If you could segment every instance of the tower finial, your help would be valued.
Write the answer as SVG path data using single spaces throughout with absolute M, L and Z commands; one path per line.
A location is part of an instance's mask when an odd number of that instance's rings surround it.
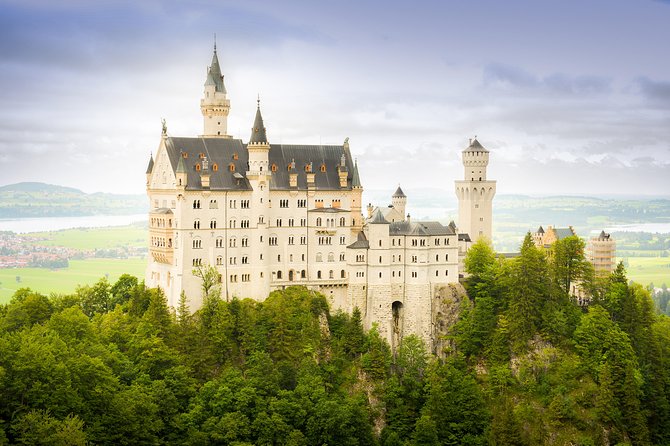
M 260 95 L 261 94 L 257 93 L 257 108 L 260 109 Z
M 216 33 L 214 33 L 214 52 L 218 51 L 217 50 L 216 39 Z

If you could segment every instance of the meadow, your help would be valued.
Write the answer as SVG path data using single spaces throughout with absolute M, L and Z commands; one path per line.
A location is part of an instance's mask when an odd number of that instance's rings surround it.
M 47 246 L 59 246 L 81 250 L 87 250 L 106 249 L 122 247 L 132 247 L 145 248 L 147 245 L 147 237 L 148 235 L 146 223 L 139 223 L 127 226 L 100 228 L 80 228 L 51 232 L 34 233 L 24 234 L 23 236 L 27 244 L 37 244 Z
M 663 284 L 670 286 L 670 257 L 628 257 L 625 261 L 628 278 L 646 286 L 652 283 L 658 288 Z
M 137 277 L 142 281 L 146 265 L 146 258 L 132 258 L 130 259 L 99 259 L 71 260 L 68 268 L 57 269 L 33 268 L 22 268 L 0 269 L 0 304 L 7 303 L 17 289 L 27 287 L 44 294 L 48 295 L 52 293 L 66 294 L 74 292 L 78 285 L 91 285 L 106 276 L 110 283 L 114 283 L 122 274 L 126 273 Z

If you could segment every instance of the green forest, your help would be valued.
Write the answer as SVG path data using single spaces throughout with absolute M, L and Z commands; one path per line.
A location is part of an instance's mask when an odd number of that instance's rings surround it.
M 446 349 L 433 356 L 417 336 L 407 335 L 394 352 L 374 328 L 364 331 L 361 313 L 333 312 L 322 295 L 297 286 L 273 292 L 263 303 L 244 298 L 224 301 L 209 269 L 200 270 L 204 306 L 190 315 L 184 295 L 176 311 L 169 308 L 160 290 L 147 288 L 133 276 L 123 275 L 113 284 L 104 279 L 91 286 L 81 286 L 72 295 L 43 295 L 24 288 L 16 292 L 8 304 L 0 307 L 0 444 L 82 445 L 89 444 L 360 445 L 670 445 L 670 318 L 658 313 L 648 290 L 627 280 L 623 264 L 609 277 L 596 277 L 583 256 L 583 242 L 575 236 L 563 239 L 546 252 L 535 247 L 528 235 L 515 259 L 500 258 L 483 240 L 472 246 L 466 259 L 465 298 L 457 322 L 444 333 Z M 575 283 L 582 287 L 586 301 L 569 297 Z

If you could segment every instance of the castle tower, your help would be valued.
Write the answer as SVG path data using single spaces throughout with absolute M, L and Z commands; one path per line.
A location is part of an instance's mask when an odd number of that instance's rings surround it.
M 200 105 L 202 114 L 204 119 L 204 132 L 202 136 L 207 137 L 213 137 L 232 138 L 227 133 L 227 120 L 230 108 L 230 102 L 227 98 L 227 91 L 226 91 L 219 63 L 215 44 L 211 66 L 208 67 L 206 81 L 204 85 L 204 94 Z
M 252 244 L 252 258 L 258 259 L 253 265 L 252 277 L 263 278 L 253 284 L 257 295 L 266 296 L 270 293 L 270 282 L 271 276 L 269 244 L 270 228 L 270 182 L 272 173 L 269 167 L 269 154 L 270 148 L 260 108 L 260 100 L 257 100 L 258 106 L 250 138 L 247 145 L 248 157 L 248 169 L 245 175 L 252 189 L 250 210 L 251 214 L 251 222 L 256 222 L 256 232 L 259 240 L 266 240 L 262 244 Z M 241 179 L 242 174 L 237 173 Z
M 476 242 L 482 236 L 492 241 L 492 201 L 496 192 L 496 181 L 487 179 L 487 168 L 489 161 L 489 151 L 482 146 L 476 138 L 471 140 L 468 147 L 462 151 L 462 160 L 464 168 L 464 179 L 455 181 L 455 189 L 459 204 L 459 232 L 469 234 L 472 242 Z
M 402 218 L 406 215 L 405 210 L 406 210 L 407 198 L 402 190 L 399 185 L 397 189 L 392 196 L 392 206 L 398 211 Z

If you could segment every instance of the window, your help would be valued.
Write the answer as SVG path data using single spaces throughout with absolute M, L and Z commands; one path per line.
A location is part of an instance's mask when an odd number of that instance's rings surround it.
M 423 238 L 420 242 L 420 246 L 426 246 L 426 240 L 423 240 Z
M 201 239 L 194 239 L 193 242 L 193 248 L 196 249 L 201 249 L 202 247 L 202 243 Z
M 289 206 L 289 200 L 287 199 L 280 199 L 280 208 L 288 208 Z
M 333 254 L 332 252 L 328 254 L 328 262 L 333 262 L 334 260 L 334 252 Z
M 236 221 L 235 219 L 231 219 L 229 222 L 229 228 L 236 228 Z
M 282 225 L 282 219 L 277 219 L 276 221 L 276 225 L 277 227 L 281 227 Z
M 411 277 L 413 278 L 417 278 L 418 277 L 418 273 L 414 271 L 411 273 Z
M 484 221 L 484 218 L 482 217 L 481 216 L 479 220 L 481 221 L 479 222 L 482 222 Z
M 240 202 L 242 210 L 243 209 L 247 209 L 249 208 L 249 204 L 250 200 L 241 200 Z
M 229 166 L 229 171 L 231 172 L 235 172 L 235 165 L 234 163 L 230 163 Z
M 213 163 L 212 168 L 212 169 L 214 172 L 218 171 L 218 165 L 217 163 Z
M 218 205 L 217 200 L 213 199 L 209 201 L 209 208 L 212 209 L 217 209 L 218 207 Z
M 248 256 L 242 256 L 241 261 L 242 264 L 248 264 Z
M 193 209 L 200 209 L 201 207 L 200 200 L 194 200 L 193 203 Z M 157 208 L 157 204 L 156 202 L 156 206 Z
M 236 247 L 236 237 L 235 239 L 234 237 L 229 239 L 229 247 L 233 248 Z
M 378 274 L 379 278 L 382 278 L 382 272 L 379 272 Z
M 382 247 L 382 242 L 383 241 L 379 240 L 379 247 Z
M 292 218 L 291 217 L 288 221 L 288 225 L 289 227 L 293 227 L 294 225 L 294 219 Z
M 305 199 L 299 199 L 298 202 L 298 207 L 301 208 L 306 208 L 307 206 L 307 200 Z
M 448 261 L 448 254 L 446 254 L 445 257 L 445 261 Z
M 271 170 L 272 172 L 276 172 L 277 171 L 277 167 L 276 164 L 273 163 L 271 166 Z
M 418 257 L 415 255 L 414 254 L 411 258 L 412 263 L 417 263 L 418 261 Z
M 199 220 L 195 220 L 193 226 L 194 229 L 200 229 L 200 222 Z
M 229 264 L 231 265 L 235 265 L 236 263 L 236 257 L 230 257 L 229 260 Z
M 439 261 L 439 255 L 436 254 L 435 256 L 435 260 L 436 262 Z
M 379 256 L 379 262 L 381 265 L 382 261 L 382 256 Z
M 242 282 L 249 282 L 250 280 L 250 274 L 242 274 Z
M 277 258 L 277 262 L 281 262 L 281 255 L 278 255 Z
M 216 220 L 211 220 L 210 223 L 210 229 L 216 229 L 217 225 Z
M 291 245 L 295 244 L 294 243 L 294 236 L 289 236 L 288 240 L 288 244 Z
M 450 271 L 446 270 L 445 271 L 445 276 L 448 276 L 448 272 Z
M 231 209 L 235 209 L 236 207 L 236 200 L 230 200 L 229 202 L 229 206 Z
M 317 279 L 321 279 L 322 277 L 321 271 L 317 271 Z
M 301 218 L 300 222 L 300 226 L 302 227 L 306 226 L 306 220 L 305 218 Z
M 329 279 L 334 279 L 334 272 L 335 271 L 331 270 L 329 272 Z
M 438 271 L 435 271 L 435 275 L 436 277 L 440 274 L 439 273 Z
M 241 243 L 242 241 L 242 247 L 247 247 L 248 245 L 248 239 L 247 237 L 243 237 Z
M 341 260 L 339 261 L 345 261 L 345 255 L 344 253 L 340 253 L 339 259 Z
M 249 228 L 250 226 L 250 220 L 246 219 L 242 220 L 241 221 L 241 228 Z
M 364 262 L 365 260 L 365 256 L 363 254 L 360 254 L 356 255 L 356 261 L 359 262 Z
M 307 241 L 306 242 L 307 238 L 306 236 L 301 236 L 300 239 L 300 244 L 302 245 L 306 245 Z
M 278 240 L 277 236 L 270 236 L 269 239 L 269 245 L 272 246 L 277 246 L 278 242 Z
M 305 279 L 306 277 L 306 270 L 301 270 L 301 279 Z
M 223 260 L 222 256 L 217 256 L 216 261 L 216 265 L 223 265 Z
M 192 261 L 192 265 L 195 266 L 201 266 L 202 264 L 202 259 L 200 258 L 194 258 Z
M 320 168 L 321 172 L 326 172 L 326 165 L 324 164 L 322 164 Z
M 200 163 L 197 163 L 195 166 L 195 170 L 199 172 L 201 170 L 201 166 Z
M 222 237 L 217 237 L 216 242 L 216 248 L 222 248 L 224 242 Z
M 316 226 L 322 226 L 322 218 L 320 217 L 319 216 L 316 220 Z
M 316 261 L 318 262 L 322 262 L 322 255 L 321 253 L 317 253 L 316 256 Z

